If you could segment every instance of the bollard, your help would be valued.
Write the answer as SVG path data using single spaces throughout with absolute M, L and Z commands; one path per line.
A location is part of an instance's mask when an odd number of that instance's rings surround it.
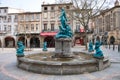
M 110 43 L 109 45 L 109 50 L 110 48 Z
M 107 49 L 107 44 L 105 45 L 106 47 Z
M 113 43 L 113 51 L 115 49 L 115 45 Z
M 120 52 L 120 43 L 118 46 L 118 52 Z

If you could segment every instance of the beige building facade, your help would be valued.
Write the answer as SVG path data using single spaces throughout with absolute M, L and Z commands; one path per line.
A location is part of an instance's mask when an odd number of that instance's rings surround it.
M 40 33 L 40 37 L 42 42 L 40 43 L 44 44 L 42 43 L 46 41 L 49 48 L 50 47 L 54 47 L 55 45 L 55 36 L 57 33 L 59 29 L 60 23 L 59 19 L 61 12 L 61 8 L 64 8 L 66 12 L 66 13 L 71 12 L 69 11 L 73 9 L 73 4 L 72 3 L 68 3 L 66 4 L 43 4 L 42 7 L 42 15 L 41 13 L 42 17 L 42 21 L 41 19 L 42 23 L 41 26 L 42 32 Z M 68 23 L 71 27 L 71 28 L 74 33 L 73 21 L 74 20 L 70 19 L 70 17 L 67 13 Z
M 120 42 L 120 35 L 119 37 L 120 33 L 120 7 L 119 2 L 120 1 L 116 0 L 114 7 L 111 8 L 103 11 L 101 11 L 101 13 L 94 18 L 94 32 L 93 37 L 94 39 L 98 39 L 104 42 L 106 43 L 104 44 L 114 44 L 112 43 L 117 44 Z
M 55 36 L 59 30 L 59 26 L 61 25 L 59 18 L 61 14 L 61 8 L 63 8 L 65 9 L 68 21 L 67 23 L 69 24 L 71 28 L 74 35 L 73 36 L 73 45 L 80 45 L 84 44 L 84 27 L 80 24 L 81 23 L 77 21 L 71 17 L 70 13 L 73 14 L 74 14 L 74 7 L 72 3 L 64 3 L 60 4 L 42 4 L 41 7 L 41 12 L 28 12 L 16 13 L 17 15 L 17 21 L 15 25 L 16 27 L 16 29 L 14 29 L 14 33 L 15 39 L 11 41 L 14 41 L 14 47 L 17 46 L 17 41 L 22 41 L 27 48 L 36 48 L 43 47 L 43 44 L 46 40 L 47 44 L 47 47 L 54 47 L 55 45 Z M 91 26 L 91 20 L 90 23 L 87 25 Z M 9 40 L 10 40 L 10 38 L 6 39 Z
M 19 13 L 18 16 L 18 22 L 17 37 L 17 41 L 23 41 L 25 46 L 29 48 L 32 47 L 40 47 L 40 39 L 39 35 L 40 37 L 41 27 L 41 12 L 27 12 L 23 13 Z
M 18 13 L 20 13 L 24 12 L 24 10 L 18 9 L 7 7 L 0 7 L 0 47 L 2 47 L 3 49 L 3 47 L 7 48 L 11 47 L 15 47 L 16 43 L 16 35 L 15 37 L 16 33 L 16 29 L 18 25 L 17 23 L 18 17 Z

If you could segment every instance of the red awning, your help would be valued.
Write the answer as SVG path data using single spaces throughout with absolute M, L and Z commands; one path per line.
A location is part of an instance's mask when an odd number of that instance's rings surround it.
M 42 32 L 41 31 L 40 36 L 54 36 L 58 33 L 56 32 Z
M 80 32 L 85 32 L 85 30 L 84 29 L 80 29 Z

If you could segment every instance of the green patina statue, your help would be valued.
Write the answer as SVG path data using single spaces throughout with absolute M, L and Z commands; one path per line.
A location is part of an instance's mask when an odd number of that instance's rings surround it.
M 101 51 L 100 47 L 102 44 L 102 42 L 96 41 L 95 46 L 96 53 L 93 55 L 95 58 L 102 59 L 104 58 L 102 50 Z
M 59 27 L 59 31 L 55 37 L 56 39 L 61 38 L 71 38 L 73 35 L 72 31 L 70 27 L 67 23 L 67 19 L 66 14 L 64 9 L 62 7 L 61 12 L 60 20 L 61 24 Z
M 93 44 L 91 40 L 90 40 L 89 44 L 89 48 L 88 51 L 90 52 L 94 51 L 93 46 Z
M 24 55 L 24 48 L 25 48 L 22 41 L 18 41 L 17 44 L 18 48 L 17 49 L 17 56 L 19 57 L 23 57 Z
M 43 47 L 42 51 L 43 49 L 43 51 L 47 51 L 47 42 L 44 42 Z

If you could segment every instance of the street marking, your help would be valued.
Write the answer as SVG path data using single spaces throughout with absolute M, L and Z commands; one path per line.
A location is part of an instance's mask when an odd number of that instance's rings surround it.
M 97 77 L 90 74 L 91 73 L 85 72 L 84 75 L 85 76 L 92 80 L 97 79 Z
M 19 77 L 11 74 L 4 68 L 6 64 L 7 66 L 8 62 L 5 62 L 3 66 L 2 64 L 0 67 L 1 72 L 6 75 L 17 80 L 27 80 L 25 78 Z

